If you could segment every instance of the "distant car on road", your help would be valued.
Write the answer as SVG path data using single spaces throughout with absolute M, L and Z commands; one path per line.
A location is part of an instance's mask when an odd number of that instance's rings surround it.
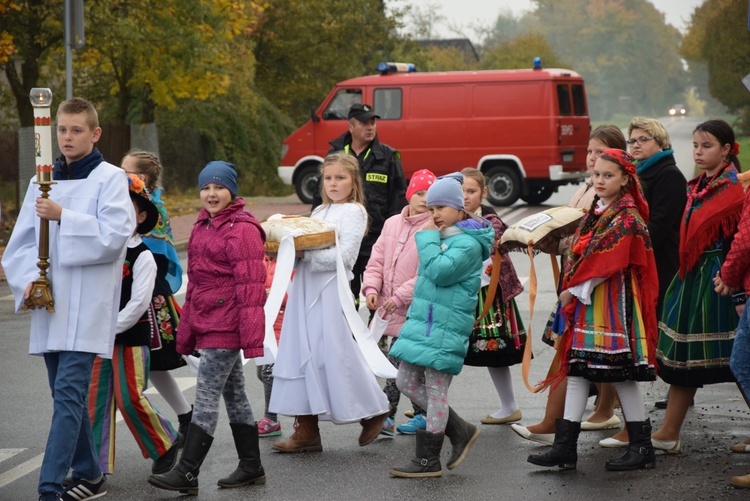
M 686 114 L 686 109 L 684 105 L 682 104 L 674 104 L 669 110 L 669 115 L 674 117 L 675 116 L 685 116 Z

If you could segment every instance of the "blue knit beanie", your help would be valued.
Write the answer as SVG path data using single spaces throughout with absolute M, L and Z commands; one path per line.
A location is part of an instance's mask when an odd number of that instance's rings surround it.
M 457 210 L 464 210 L 464 197 L 462 188 L 463 180 L 463 174 L 456 172 L 438 178 L 430 188 L 428 189 L 426 199 L 427 206 L 446 206 L 451 207 Z
M 233 197 L 237 195 L 238 188 L 237 183 L 237 173 L 233 164 L 223 161 L 212 161 L 207 164 L 200 173 L 198 181 L 199 187 L 201 190 L 206 184 L 213 183 L 223 186 L 229 190 Z

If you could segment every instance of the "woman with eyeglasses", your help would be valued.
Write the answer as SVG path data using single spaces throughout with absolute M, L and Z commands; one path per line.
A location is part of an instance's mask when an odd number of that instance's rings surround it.
M 686 179 L 676 164 L 668 132 L 658 120 L 651 118 L 637 117 L 632 119 L 628 129 L 628 149 L 632 157 L 636 162 L 636 168 L 650 212 L 648 227 L 651 236 L 659 281 L 659 291 L 657 309 L 657 315 L 661 318 L 662 306 L 667 288 L 678 269 L 679 261 L 680 221 L 687 200 L 686 189 Z M 623 429 L 612 437 L 599 441 L 602 447 L 627 447 L 629 442 L 627 428 Z
M 732 127 L 724 120 L 709 120 L 697 126 L 693 134 L 693 157 L 701 174 L 688 183 L 687 200 L 680 230 L 678 274 L 672 279 L 665 296 L 659 331 L 659 338 L 656 355 L 660 377 L 670 385 L 670 395 L 663 423 L 660 429 L 652 434 L 653 447 L 671 454 L 679 453 L 681 445 L 679 434 L 688 409 L 698 388 L 710 384 L 735 381 L 729 365 L 735 334 L 739 319 L 732 297 L 720 296 L 714 289 L 714 282 L 728 253 L 741 216 L 744 194 L 738 175 L 739 163 L 737 156 L 739 150 Z

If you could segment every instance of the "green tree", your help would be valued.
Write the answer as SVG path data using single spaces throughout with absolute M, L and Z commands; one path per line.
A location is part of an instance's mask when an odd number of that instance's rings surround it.
M 181 100 L 203 100 L 227 94 L 234 79 L 238 78 L 251 84 L 254 65 L 250 38 L 257 25 L 257 19 L 263 8 L 257 3 L 225 0 L 164 0 L 158 3 L 148 0 L 127 0 L 116 2 L 86 2 L 87 47 L 78 54 L 76 69 L 80 73 L 86 95 L 105 101 L 112 95 L 116 105 L 110 108 L 110 119 L 120 123 L 150 121 L 157 106 L 173 109 Z M 246 91 L 252 92 L 252 84 Z
M 678 49 L 681 37 L 676 28 L 666 24 L 664 17 L 648 0 L 534 0 L 536 7 L 532 14 L 534 30 L 543 34 L 555 52 L 562 60 L 570 62 L 572 68 L 582 74 L 586 80 L 591 115 L 601 119 L 610 118 L 613 113 L 663 114 L 667 107 L 682 95 L 686 89 L 684 71 Z
M 51 72 L 49 64 L 54 49 L 60 46 L 63 36 L 61 22 L 63 14 L 63 2 L 48 0 L 0 0 L 0 64 L 7 79 L 21 127 L 33 126 L 33 109 L 28 98 L 30 89 L 39 85 L 40 81 L 50 82 L 55 74 Z
M 398 38 L 396 34 L 400 12 L 386 14 L 382 0 L 310 0 L 303 2 L 296 0 L 274 0 L 265 11 L 255 36 L 256 82 L 259 92 L 292 118 L 295 123 L 300 123 L 309 118 L 310 106 L 317 106 L 336 82 L 357 76 L 373 73 L 378 61 L 411 59 L 420 53 L 416 46 Z
M 724 105 L 733 113 L 750 108 L 750 94 L 740 81 L 750 70 L 750 34 L 747 28 L 748 3 L 743 0 L 708 0 L 694 11 L 681 51 L 682 55 L 687 59 L 691 67 L 700 70 L 704 64 L 707 71 L 708 89 L 711 95 Z
M 568 67 L 558 57 L 542 35 L 536 34 L 525 34 L 516 37 L 512 41 L 504 42 L 485 52 L 480 63 L 480 69 L 532 69 L 534 57 L 540 57 L 545 68 L 563 68 Z

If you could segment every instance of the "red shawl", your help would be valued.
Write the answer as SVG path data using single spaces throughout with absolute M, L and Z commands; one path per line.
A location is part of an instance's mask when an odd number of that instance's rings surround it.
M 679 276 L 684 279 L 685 275 L 695 266 L 704 251 L 719 240 L 732 237 L 736 231 L 741 214 L 744 197 L 742 186 L 737 176 L 737 171 L 733 164 L 728 164 L 708 180 L 705 172 L 688 182 L 687 189 L 687 202 L 680 231 L 680 240 L 679 249 L 680 261 Z M 704 189 L 699 187 L 707 181 Z
M 607 207 L 601 215 L 597 216 L 594 211 L 590 211 L 585 215 L 574 236 L 563 280 L 564 290 L 593 278 L 609 277 L 628 268 L 637 281 L 643 302 L 641 306 L 647 337 L 649 360 L 655 362 L 655 353 L 658 334 L 656 309 L 659 287 L 655 261 L 650 236 L 645 222 L 638 210 L 634 198 L 628 193 Z M 558 382 L 567 375 L 568 356 L 572 341 L 572 335 L 563 335 L 563 341 L 560 371 L 553 377 L 553 382 Z M 574 314 L 578 299 L 574 298 L 564 308 L 566 323 L 566 333 L 573 328 Z

